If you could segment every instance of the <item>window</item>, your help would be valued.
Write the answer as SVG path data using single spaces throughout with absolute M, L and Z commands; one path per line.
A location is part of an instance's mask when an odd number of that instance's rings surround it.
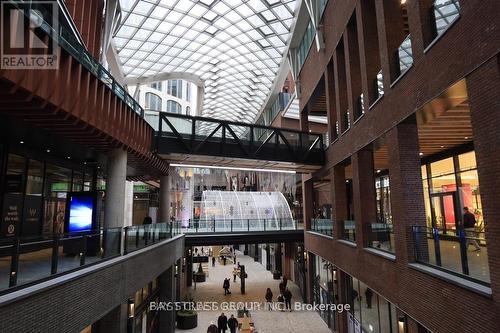
M 145 96 L 145 109 L 150 110 L 154 110 L 161 111 L 162 109 L 162 99 L 157 94 L 147 92 Z
M 440 35 L 460 16 L 460 5 L 458 0 L 435 0 L 434 2 L 433 11 L 430 13 L 433 15 L 434 27 L 434 38 Z
M 182 80 L 169 80 L 167 84 L 167 92 L 168 94 L 178 98 L 182 98 Z
M 186 101 L 190 102 L 191 100 L 191 83 L 187 82 L 186 83 Z
M 168 100 L 167 103 L 167 112 L 175 113 L 180 114 L 182 111 L 181 105 L 179 103 L 172 100 Z
M 155 82 L 151 84 L 150 87 L 159 91 L 162 91 L 162 82 Z

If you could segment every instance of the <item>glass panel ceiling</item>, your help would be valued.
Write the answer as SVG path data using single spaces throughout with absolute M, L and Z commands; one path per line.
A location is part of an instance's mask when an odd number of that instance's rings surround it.
M 205 93 L 202 113 L 204 116 L 244 122 L 251 122 L 262 106 L 277 74 L 289 39 L 290 28 L 294 19 L 295 0 L 120 0 L 124 18 L 114 40 L 125 76 L 129 78 L 149 77 L 164 73 L 185 73 L 197 75 L 205 82 Z

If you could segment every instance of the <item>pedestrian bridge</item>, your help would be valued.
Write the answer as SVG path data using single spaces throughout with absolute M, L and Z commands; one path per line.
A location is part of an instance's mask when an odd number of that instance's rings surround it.
M 145 115 L 146 120 L 155 128 L 155 151 L 162 158 L 172 163 L 215 165 L 222 167 L 226 166 L 270 169 L 291 170 L 303 173 L 310 173 L 321 168 L 325 159 L 322 134 L 318 134 L 245 123 L 227 121 L 216 119 L 175 114 L 164 112 Z

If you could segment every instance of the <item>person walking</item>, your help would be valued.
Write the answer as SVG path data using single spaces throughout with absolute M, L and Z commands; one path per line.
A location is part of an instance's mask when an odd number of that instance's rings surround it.
M 268 306 L 268 310 L 271 311 L 272 309 L 272 302 L 273 294 L 270 288 L 267 288 L 267 290 L 265 296 L 266 301 Z
M 218 329 L 219 333 L 225 333 L 227 329 L 227 327 L 228 321 L 226 316 L 225 316 L 223 312 L 218 318 Z
M 367 305 L 367 308 L 370 309 L 372 308 L 372 303 L 373 291 L 369 288 L 367 288 L 365 292 L 366 301 Z
M 291 292 L 287 287 L 283 295 L 285 299 L 285 305 L 287 310 L 292 311 L 291 304 L 292 294 Z
M 481 251 L 481 249 L 478 243 L 475 238 L 476 238 L 476 234 L 475 229 L 476 220 L 474 214 L 470 212 L 468 207 L 464 207 L 463 210 L 464 210 L 463 219 L 463 228 L 465 233 L 466 239 L 466 248 L 468 249 L 469 245 L 471 244 L 475 247 L 475 251 Z
M 224 267 L 226 264 L 226 260 L 227 260 L 226 256 L 223 256 L 223 263 Z
M 228 278 L 225 278 L 224 280 L 223 287 L 224 291 L 224 295 L 227 295 L 231 293 L 229 290 L 230 286 L 230 282 Z
M 236 278 L 238 273 L 238 269 L 236 265 L 233 270 L 233 280 L 234 284 L 236 282 Z
M 216 325 L 215 325 L 213 321 L 212 321 L 209 326 L 207 330 L 207 333 L 218 333 L 218 329 Z
M 277 298 L 278 305 L 278 309 L 282 312 L 284 312 L 284 307 L 285 309 L 284 303 L 285 301 L 283 296 L 281 292 L 280 293 Z
M 230 330 L 230 333 L 236 333 L 236 330 L 238 327 L 239 326 L 238 321 L 234 316 L 232 313 L 231 316 L 228 320 L 228 323 L 227 323 Z
M 285 291 L 286 287 L 283 281 L 281 281 L 279 285 L 279 290 L 282 295 Z
M 216 261 L 215 257 L 212 257 L 212 267 L 215 267 L 215 263 Z

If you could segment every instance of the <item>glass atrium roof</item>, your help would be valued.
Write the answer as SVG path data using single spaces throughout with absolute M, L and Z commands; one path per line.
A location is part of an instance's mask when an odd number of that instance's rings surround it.
M 294 20 L 295 0 L 119 0 L 124 14 L 121 27 L 113 39 L 124 74 L 127 79 L 139 78 L 160 77 L 162 73 L 195 75 L 205 83 L 205 91 L 202 116 L 247 122 L 252 122 L 264 103 L 279 69 L 290 38 L 290 29 Z

